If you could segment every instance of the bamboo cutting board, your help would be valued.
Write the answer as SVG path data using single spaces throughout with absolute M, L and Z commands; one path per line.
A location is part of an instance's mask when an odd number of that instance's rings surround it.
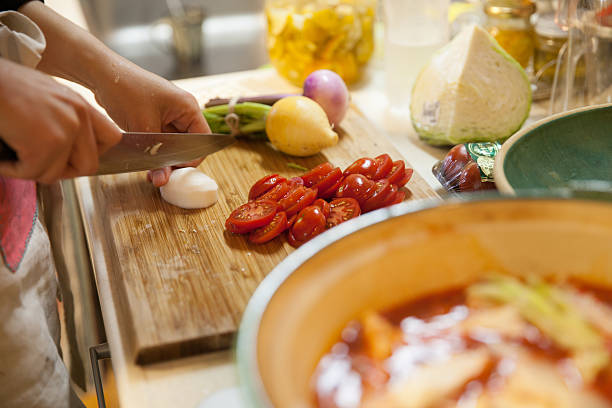
M 343 169 L 357 158 L 388 152 L 394 160 L 402 157 L 380 130 L 374 128 L 356 108 L 351 108 L 339 131 L 338 145 L 310 158 L 297 158 L 284 155 L 263 142 L 241 141 L 206 158 L 199 168 L 218 182 L 219 202 L 210 208 L 199 210 L 184 210 L 168 204 L 162 200 L 158 190 L 147 182 L 145 172 L 89 178 L 89 183 L 79 185 L 79 195 L 85 185 L 91 198 L 91 211 L 83 211 L 90 246 L 94 245 L 93 256 L 103 256 L 122 334 L 126 333 L 124 347 L 137 363 L 144 364 L 226 347 L 230 345 L 249 297 L 266 274 L 293 250 L 282 238 L 263 245 L 249 244 L 244 237 L 230 234 L 224 230 L 224 221 L 232 210 L 245 202 L 250 185 L 265 174 L 278 173 L 291 178 L 302 173 L 287 166 L 288 161 L 310 168 L 327 160 Z M 187 80 L 178 84 L 195 94 L 201 104 L 212 97 L 297 91 L 279 78 L 271 69 Z M 416 172 L 408 184 L 410 199 L 439 197 Z

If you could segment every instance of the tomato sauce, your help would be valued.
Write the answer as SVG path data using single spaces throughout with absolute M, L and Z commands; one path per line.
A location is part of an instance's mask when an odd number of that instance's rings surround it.
M 465 335 L 456 329 L 474 311 L 468 307 L 465 288 L 458 288 L 427 296 L 376 314 L 382 319 L 373 319 L 382 326 L 373 329 L 363 326 L 371 324 L 366 318 L 348 324 L 342 333 L 341 339 L 321 361 L 313 377 L 314 398 L 319 408 L 348 408 L 359 407 L 364 397 L 384 391 L 390 383 L 401 379 L 421 364 L 440 361 L 449 356 L 468 350 L 480 348 L 487 345 L 486 340 Z M 567 351 L 558 346 L 534 326 L 524 323 L 530 328 L 528 336 L 503 340 L 529 351 L 534 357 L 559 365 L 570 357 Z M 502 360 L 493 357 L 477 375 L 469 378 L 458 390 L 449 395 L 450 400 L 461 401 L 485 390 L 497 381 L 503 381 L 507 371 Z M 609 401 L 612 408 L 612 364 L 609 364 L 590 386 L 602 397 Z M 574 286 L 581 291 L 587 291 L 612 309 L 612 291 Z M 383 344 L 390 340 L 393 348 L 389 355 L 375 356 L 386 348 L 371 348 L 376 342 Z M 612 337 L 606 337 L 608 348 L 612 352 Z M 374 336 L 374 340 L 367 336 Z

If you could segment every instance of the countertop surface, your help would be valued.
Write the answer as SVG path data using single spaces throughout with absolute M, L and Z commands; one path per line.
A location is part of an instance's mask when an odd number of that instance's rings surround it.
M 237 385 L 237 376 L 231 350 L 213 353 L 161 363 L 143 366 L 132 363 L 122 345 L 123 336 L 117 318 L 119 311 L 113 301 L 108 275 L 103 264 L 104 253 L 97 250 L 95 243 L 91 249 L 102 312 L 112 357 L 113 368 L 116 376 L 120 402 L 123 407 L 167 407 L 171 406 L 196 407 L 209 396 L 220 390 Z M 382 85 L 383 79 L 382 72 L 374 62 L 368 71 L 363 84 L 359 87 L 351 90 L 352 102 L 377 126 L 381 137 L 388 137 L 401 154 L 434 189 L 442 191 L 441 187 L 431 172 L 432 165 L 446 154 L 446 149 L 428 146 L 419 141 L 410 124 L 406 119 L 387 116 L 387 104 Z M 87 212 L 94 207 L 88 178 L 81 178 L 76 181 L 80 196 L 82 211 Z M 176 81 L 177 85 L 193 93 L 203 103 L 197 95 L 197 89 L 202 87 L 202 83 L 211 77 L 203 77 Z M 77 85 L 69 84 L 94 105 L 95 101 L 89 91 Z M 260 70 L 262 75 L 276 75 L 269 71 Z M 221 406 L 212 401 L 206 407 Z M 231 73 L 226 79 L 231 80 Z M 224 396 L 220 401 L 227 401 Z

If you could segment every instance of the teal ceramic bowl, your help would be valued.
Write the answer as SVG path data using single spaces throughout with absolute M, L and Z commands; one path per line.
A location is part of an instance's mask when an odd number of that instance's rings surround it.
M 515 194 L 520 190 L 547 189 L 600 190 L 610 190 L 612 185 L 612 103 L 582 108 L 552 116 L 536 123 L 522 130 L 507 140 L 496 158 L 494 175 L 497 187 L 502 193 Z

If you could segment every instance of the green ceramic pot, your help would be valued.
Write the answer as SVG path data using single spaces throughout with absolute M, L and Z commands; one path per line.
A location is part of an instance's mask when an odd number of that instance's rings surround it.
M 612 104 L 607 104 L 583 108 L 551 116 L 520 131 L 505 142 L 496 158 L 494 174 L 497 187 L 502 193 L 515 194 L 517 190 L 533 189 L 568 189 L 573 190 L 612 191 Z

